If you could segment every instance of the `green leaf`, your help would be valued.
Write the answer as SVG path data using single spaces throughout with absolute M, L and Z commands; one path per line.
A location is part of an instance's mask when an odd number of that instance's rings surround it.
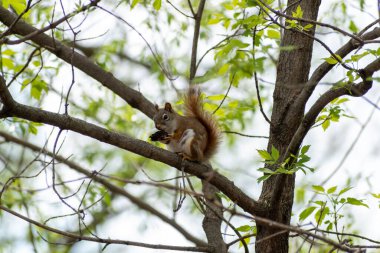
M 378 199 L 380 199 L 380 192 L 379 194 L 371 193 L 372 196 Z
M 239 102 L 235 100 L 236 101 L 232 101 L 228 103 L 228 107 L 233 108 L 237 108 L 239 106 Z
M 104 199 L 103 199 L 105 204 L 107 204 L 105 205 L 109 207 L 111 206 L 112 198 L 111 200 L 111 196 L 107 191 L 104 195 Z
M 268 39 L 269 38 L 276 39 L 280 39 L 281 37 L 281 35 L 279 31 L 271 29 L 270 28 L 267 32 Z
M 323 59 L 328 63 L 332 65 L 336 64 L 340 61 L 342 61 L 342 59 L 339 55 L 335 54 L 334 56 L 331 56 L 327 58 L 321 58 Z
M 321 58 L 323 59 L 328 63 L 332 65 L 338 63 L 338 61 L 334 58 L 328 57 L 330 58 Z
M 360 200 L 356 199 L 357 198 L 352 198 L 348 197 L 347 199 L 347 203 L 353 205 L 362 206 L 364 206 L 368 208 L 370 207 L 366 204 L 362 202 L 364 201 Z
M 296 9 L 296 12 L 292 12 L 292 16 L 296 18 L 302 18 L 303 16 L 303 12 L 300 5 L 298 5 Z
M 259 183 L 262 181 L 264 181 L 271 177 L 271 175 L 269 174 L 267 174 L 263 176 L 258 178 L 257 181 Z
M 225 3 L 224 2 L 223 7 L 228 10 L 233 10 L 234 8 L 233 4 L 229 3 Z
M 208 99 L 214 101 L 218 101 L 222 100 L 226 97 L 225 94 L 219 94 L 217 95 L 212 95 L 205 97 Z
M 301 154 L 306 154 L 308 151 L 310 147 L 310 145 L 306 145 L 302 147 L 301 150 Z
M 334 186 L 330 188 L 327 190 L 328 195 L 329 194 L 331 194 L 335 192 L 337 188 L 337 186 Z
M 292 170 L 288 170 L 283 167 L 278 167 L 280 168 L 276 169 L 277 174 L 278 173 L 288 174 L 292 174 L 296 171 Z
M 14 68 L 14 64 L 13 60 L 12 60 L 8 58 L 4 58 L 4 56 L 1 60 L 3 65 L 4 66 L 9 69 L 13 69 Z
M 10 0 L 4 0 L 0 1 L 0 2 L 4 8 L 8 8 L 10 3 Z
M 131 9 L 132 9 L 142 0 L 133 0 L 131 4 Z
M 38 133 L 38 129 L 32 124 L 29 124 L 28 129 L 31 134 L 36 135 Z
M 295 198 L 297 203 L 301 203 L 304 202 L 305 198 L 305 189 L 301 187 L 299 188 L 297 188 Z
M 279 159 L 279 151 L 272 145 L 271 154 L 271 156 L 275 162 L 276 161 Z
M 363 11 L 365 2 L 365 0 L 361 0 L 359 1 L 360 5 L 360 10 Z
M 322 186 L 318 185 L 312 185 L 312 187 L 315 191 L 320 192 L 325 192 L 325 190 Z
M 243 232 L 247 232 L 251 231 L 251 226 L 247 225 L 242 225 L 244 226 L 241 226 L 235 229 L 238 231 Z
M 221 75 L 223 75 L 229 70 L 230 64 L 226 63 L 227 64 L 222 65 L 220 69 L 218 70 L 218 74 Z
M 358 33 L 359 30 L 355 23 L 354 24 L 353 20 L 350 20 L 349 28 L 351 32 L 356 33 Z
M 274 171 L 271 170 L 267 168 L 261 168 L 257 169 L 258 171 L 269 174 L 274 174 Z
M 153 5 L 153 6 L 156 11 L 160 10 L 161 6 L 161 0 L 154 0 Z
M 218 18 L 213 18 L 208 20 L 207 24 L 212 25 L 219 23 L 221 20 L 221 19 L 217 17 Z
M 16 54 L 16 52 L 10 49 L 7 49 L 1 52 L 2 54 L 3 55 L 12 56 Z
M 326 202 L 318 200 L 319 201 L 314 201 L 314 203 L 320 206 L 324 206 L 326 203 Z
M 338 197 L 339 196 L 352 189 L 354 187 L 347 187 L 343 189 L 338 193 Z
M 48 90 L 47 83 L 43 80 L 39 78 L 38 78 L 32 82 L 30 93 L 32 98 L 36 98 L 34 99 L 39 100 L 41 98 L 42 92 L 43 91 L 47 92 Z
M 340 98 L 342 99 L 338 99 L 335 103 L 336 104 L 341 104 L 350 100 L 347 98 Z
M 308 24 L 304 26 L 303 29 L 307 31 L 309 31 L 313 26 L 313 24 Z
M 299 220 L 302 221 L 306 219 L 306 218 L 312 214 L 317 207 L 313 206 L 309 207 L 302 211 L 300 215 L 299 216 Z
M 370 52 L 368 51 L 366 51 L 360 54 L 355 54 L 350 57 L 351 58 L 345 61 L 346 62 L 357 62 L 361 59 L 370 54 Z
M 322 123 L 322 127 L 325 132 L 326 130 L 330 125 L 330 120 L 326 120 Z
M 329 224 L 326 229 L 327 231 L 331 231 L 333 228 L 333 223 L 329 222 Z
M 25 3 L 17 3 L 13 2 L 12 4 L 11 2 L 12 7 L 13 7 L 17 14 L 21 14 L 26 8 L 26 7 Z
M 269 161 L 273 160 L 271 154 L 270 154 L 265 150 L 257 150 L 259 154 L 264 160 L 268 160 Z
M 324 220 L 326 216 L 329 212 L 329 208 L 325 206 L 321 206 L 323 207 L 321 208 L 316 212 L 315 216 L 315 220 L 318 225 L 320 225 Z
M 246 238 L 244 238 L 244 242 L 248 245 L 250 243 L 250 239 L 252 238 L 248 237 Z M 239 243 L 239 248 L 243 247 L 243 244 L 241 240 Z
M 301 154 L 300 159 L 296 162 L 302 165 L 306 164 L 305 163 L 310 161 L 312 159 L 308 156 L 303 154 Z
M 231 39 L 230 41 L 230 45 L 234 47 L 243 48 L 245 48 L 249 46 L 250 44 L 242 42 L 242 41 L 235 39 Z

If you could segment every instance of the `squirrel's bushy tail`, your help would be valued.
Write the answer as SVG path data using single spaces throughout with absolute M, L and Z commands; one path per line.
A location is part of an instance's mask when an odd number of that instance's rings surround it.
M 203 107 L 203 104 L 199 88 L 197 87 L 190 87 L 187 93 L 184 97 L 185 113 L 186 116 L 190 116 L 195 117 L 199 120 L 206 129 L 208 134 L 208 142 L 206 146 L 206 150 L 204 152 L 204 161 L 210 160 L 211 156 L 215 154 L 219 145 L 221 141 L 221 134 L 220 130 L 216 121 L 211 114 L 205 111 Z

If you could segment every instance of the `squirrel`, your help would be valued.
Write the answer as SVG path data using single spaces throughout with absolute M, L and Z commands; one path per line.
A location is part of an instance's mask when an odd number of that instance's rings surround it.
M 201 162 L 207 162 L 216 152 L 221 140 L 221 134 L 216 121 L 211 115 L 203 109 L 203 102 L 201 98 L 199 89 L 192 87 L 190 87 L 187 93 L 184 97 L 185 114 L 183 117 L 174 111 L 170 103 L 166 102 L 164 108 L 160 108 L 156 105 L 156 112 L 153 118 L 156 127 L 159 131 L 151 135 L 151 140 L 155 141 L 159 141 L 167 145 L 170 151 L 180 154 L 184 160 L 188 160 Z

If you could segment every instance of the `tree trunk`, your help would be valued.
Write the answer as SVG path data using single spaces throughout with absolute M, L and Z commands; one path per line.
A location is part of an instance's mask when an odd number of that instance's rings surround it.
M 295 46 L 294 50 L 280 52 L 277 68 L 277 75 L 273 99 L 273 110 L 271 118 L 270 138 L 267 148 L 270 152 L 272 145 L 279 150 L 282 158 L 292 138 L 304 115 L 304 106 L 295 109 L 294 102 L 307 81 L 310 69 L 313 43 L 312 39 L 301 33 L 291 30 L 285 30 L 280 46 Z M 294 192 L 295 175 L 286 176 L 284 175 L 279 175 L 270 178 L 264 182 L 260 198 L 261 203 L 269 203 L 270 209 L 266 218 L 286 224 L 290 223 Z M 280 230 L 257 224 L 257 235 L 256 252 L 261 253 L 284 252 L 288 252 L 288 245 L 289 233 L 285 232 L 273 237 L 268 237 Z M 299 2 L 303 11 L 303 18 L 313 20 L 317 19 L 320 2 L 320 0 L 307 0 L 301 1 L 289 0 L 288 3 L 289 8 L 286 14 L 291 16 L 298 6 L 295 2 Z M 309 34 L 314 35 L 315 27 L 314 25 Z
M 206 235 L 209 246 L 213 247 L 215 253 L 227 253 L 227 247 L 224 241 L 221 233 L 221 229 L 223 214 L 223 209 L 221 199 L 217 196 L 218 190 L 216 187 L 207 182 L 208 181 L 202 180 L 202 190 L 205 197 L 204 199 L 206 204 L 205 209 L 205 214 L 202 225 Z

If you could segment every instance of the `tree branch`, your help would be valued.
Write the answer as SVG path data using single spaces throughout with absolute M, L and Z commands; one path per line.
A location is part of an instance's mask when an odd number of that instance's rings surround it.
M 281 162 L 285 159 L 291 156 L 291 154 L 296 154 L 309 130 L 315 122 L 316 119 L 323 108 L 333 100 L 344 95 L 350 95 L 348 96 L 358 97 L 362 96 L 367 93 L 372 86 L 372 76 L 376 71 L 380 70 L 380 57 L 366 66 L 364 69 L 360 70 L 362 77 L 363 81 L 358 84 L 352 83 L 343 86 L 338 88 L 337 87 L 333 87 L 322 95 L 314 104 L 305 115 L 292 138 L 288 146 Z M 280 194 L 286 179 L 286 175 L 282 174 L 278 175 L 274 190 L 273 191 L 273 200 L 276 200 Z
M 324 27 L 326 27 L 341 33 L 342 34 L 350 37 L 358 42 L 362 44 L 363 42 L 363 40 L 361 38 L 354 34 L 349 33 L 344 30 L 339 28 L 339 27 L 331 25 L 326 23 L 318 22 L 319 21 L 304 18 L 300 18 L 291 16 L 284 13 L 280 11 L 278 11 L 272 8 L 266 3 L 260 0 L 258 0 L 259 4 L 266 7 L 267 8 L 272 12 L 279 16 L 284 17 L 291 20 L 295 20 L 304 22 L 308 24 L 312 24 L 317 25 Z M 289 7 L 288 5 L 288 7 L 287 10 Z
M 90 8 L 96 6 L 100 0 L 94 0 L 89 3 L 90 4 L 85 5 L 81 8 L 80 9 L 68 14 L 54 22 L 43 28 L 37 30 L 27 35 L 20 39 L 12 41 L 10 40 L 4 39 L 0 40 L 0 44 L 4 43 L 11 45 L 19 44 L 26 41 L 31 39 L 37 35 L 45 32 L 46 31 L 50 30 L 55 28 L 72 17 L 82 12 L 86 11 Z M 15 24 L 17 24 L 18 20 L 17 21 Z M 13 32 L 13 27 L 12 30 Z
M 216 194 L 218 193 L 218 189 L 206 181 L 202 180 L 202 190 L 205 196 L 204 201 L 206 207 L 204 217 L 202 224 L 203 229 L 205 232 L 209 245 L 215 248 L 217 253 L 227 253 L 227 247 L 223 239 L 221 232 L 221 227 L 223 215 L 223 208 L 220 197 Z
M 34 220 L 3 206 L 0 206 L 0 209 L 12 215 L 24 220 L 29 223 L 48 231 L 67 237 L 74 239 L 78 241 L 89 241 L 107 244 L 117 244 L 133 246 L 148 248 L 157 249 L 162 249 L 178 251 L 206 252 L 211 252 L 210 247 L 189 247 L 177 246 L 154 244 L 150 244 L 138 242 L 122 240 L 114 239 L 105 239 L 98 237 L 94 237 L 74 234 L 74 233 L 64 231 L 48 226 Z
M 227 209 L 232 213 L 248 219 L 255 220 L 257 224 L 270 228 L 278 228 L 278 233 L 276 232 L 277 237 L 285 231 L 294 232 L 300 235 L 306 235 L 321 241 L 335 247 L 340 250 L 347 252 L 353 252 L 351 253 L 359 252 L 355 249 L 351 248 L 351 246 L 343 245 L 327 237 L 322 235 L 316 234 L 312 231 L 306 230 L 301 228 L 297 226 L 284 224 L 270 219 L 256 216 L 255 215 L 251 216 L 236 212 L 235 210 Z M 272 237 L 272 235 L 270 235 L 259 240 L 261 242 L 268 239 L 268 237 Z M 257 239 L 257 244 L 259 241 Z
M 19 20 L 12 29 L 12 32 L 23 36 L 27 36 L 31 34 L 35 34 L 31 39 L 33 42 L 46 49 L 58 57 L 71 65 L 71 64 L 96 80 L 122 98 L 133 107 L 139 110 L 149 117 L 152 118 L 155 112 L 154 105 L 139 92 L 127 86 L 111 74 L 111 73 L 104 70 L 102 68 L 86 57 L 76 52 L 55 39 L 43 33 L 39 34 L 37 29 L 21 20 Z M 0 6 L 0 20 L 4 25 L 9 26 L 17 19 L 16 15 L 4 8 Z
M 122 188 L 115 185 L 111 183 L 107 180 L 103 178 L 96 173 L 85 169 L 76 163 L 45 149 L 15 137 L 6 133 L 7 132 L 0 131 L 0 136 L 4 138 L 7 142 L 12 142 L 27 148 L 35 152 L 41 152 L 51 157 L 54 157 L 57 161 L 67 165 L 70 168 L 80 173 L 85 175 L 89 178 L 96 182 L 101 184 L 109 190 L 114 193 L 125 197 L 134 204 L 141 209 L 146 211 L 154 215 L 177 230 L 180 233 L 187 239 L 192 242 L 198 246 L 206 246 L 207 244 L 203 241 L 197 238 L 192 235 L 181 226 L 174 220 L 169 218 L 152 206 L 143 201 L 139 198 L 134 196 Z
M 286 154 L 290 155 L 291 154 L 295 154 L 302 142 L 308 131 L 314 123 L 316 118 L 324 107 L 333 100 L 341 96 L 346 95 L 357 97 L 363 96 L 370 89 L 372 85 L 372 81 L 364 81 L 358 84 L 350 84 L 340 88 L 333 88 L 328 91 L 320 97 L 310 109 L 303 119 L 287 149 Z
M 198 43 L 200 30 L 201 22 L 204 8 L 206 0 L 201 0 L 198 7 L 197 13 L 194 15 L 195 21 L 194 29 L 192 47 L 191 57 L 190 70 L 190 81 L 191 83 L 196 74 L 197 52 Z
M 306 84 L 300 95 L 296 101 L 297 106 L 305 104 L 322 78 L 336 65 L 330 64 L 325 61 L 315 70 Z M 358 48 L 361 45 L 357 43 L 352 39 L 348 41 L 348 42 L 335 52 L 335 55 L 339 55 L 342 59 L 354 50 Z M 361 38 L 364 40 L 372 40 L 380 37 L 380 28 L 376 27 L 371 31 L 362 35 Z
M 103 128 L 76 118 L 65 115 L 50 112 L 25 105 L 20 104 L 13 100 L 7 89 L 4 78 L 0 75 L 0 98 L 3 102 L 3 113 L 0 112 L 0 117 L 9 117 L 13 116 L 25 119 L 30 121 L 48 124 L 63 129 L 70 130 L 129 151 L 147 158 L 162 162 L 176 168 L 182 172 L 182 167 L 185 172 L 207 181 L 216 187 L 244 210 L 249 213 L 259 215 L 264 215 L 267 209 L 264 205 L 252 199 L 241 190 L 231 181 L 224 176 L 204 165 L 188 161 L 183 161 L 181 157 L 174 153 L 163 149 L 158 148 L 146 142 L 118 133 L 113 132 Z

